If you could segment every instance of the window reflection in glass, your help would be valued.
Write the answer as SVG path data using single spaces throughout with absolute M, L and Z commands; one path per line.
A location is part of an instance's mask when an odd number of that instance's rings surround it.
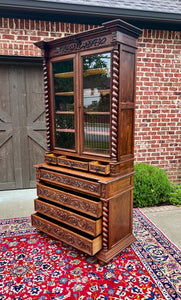
M 75 139 L 74 116 L 74 81 L 73 64 L 73 60 L 64 61 L 53 63 L 54 90 L 54 94 L 55 124 L 55 147 L 71 149 L 75 149 Z
M 110 71 L 111 53 L 105 53 L 101 54 L 87 56 L 83 57 L 83 95 L 84 127 L 84 151 L 89 152 L 100 153 L 105 154 L 109 154 L 110 136 Z

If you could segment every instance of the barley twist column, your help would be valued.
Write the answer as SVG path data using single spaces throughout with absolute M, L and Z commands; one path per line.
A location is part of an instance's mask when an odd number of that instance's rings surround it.
M 47 146 L 47 152 L 51 152 L 50 135 L 50 128 L 49 111 L 49 95 L 48 78 L 48 72 L 46 62 L 44 59 L 43 63 L 43 67 L 44 83 L 44 89 L 45 105 L 45 114 L 46 130 Z
M 107 250 L 108 248 L 108 203 L 106 202 L 104 202 L 103 207 L 103 250 Z
M 118 151 L 117 141 L 118 135 L 117 137 L 118 127 L 118 111 L 119 91 L 119 52 L 116 48 L 113 53 L 113 72 L 112 99 L 111 116 L 112 114 L 111 131 L 111 157 L 113 161 L 117 161 Z

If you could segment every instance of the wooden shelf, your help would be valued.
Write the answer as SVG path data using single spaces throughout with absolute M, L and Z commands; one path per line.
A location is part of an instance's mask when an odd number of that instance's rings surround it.
M 104 89 L 102 90 L 95 90 L 97 91 L 91 90 L 88 94 L 87 96 L 86 92 L 88 91 L 84 90 L 85 91 L 84 96 L 84 97 L 89 96 L 98 96 L 102 95 L 102 96 L 110 94 L 110 89 Z
M 71 133 L 75 133 L 75 129 L 67 129 L 57 128 L 56 131 L 59 132 Z
M 56 114 L 65 114 L 74 115 L 74 111 L 56 111 Z
M 85 71 L 84 70 L 83 76 L 86 76 L 84 77 L 88 76 L 102 74 L 108 73 L 109 72 L 109 68 L 98 68 L 94 69 L 89 69 Z
M 55 95 L 58 96 L 73 96 L 74 94 L 74 92 L 72 91 L 70 92 L 56 92 Z
M 106 89 L 104 90 L 97 90 L 99 91 L 101 95 L 105 95 L 110 94 L 110 89 Z
M 70 78 L 74 77 L 74 72 L 68 72 L 64 73 L 60 73 L 54 74 L 54 77 L 57 78 Z
M 91 115 L 97 114 L 98 115 L 110 115 L 110 112 L 104 112 L 92 111 L 90 112 L 84 112 L 84 114 Z M 74 111 L 56 111 L 56 114 L 67 114 L 74 115 Z
M 95 69 L 91 69 L 84 71 L 83 75 L 86 76 L 88 76 L 100 74 L 104 74 L 109 72 L 109 69 L 107 68 L 97 68 Z M 54 77 L 57 78 L 70 78 L 74 77 L 74 72 L 67 72 L 63 73 L 60 73 L 54 74 Z
M 109 136 L 110 132 L 109 134 L 109 131 L 98 131 L 88 130 L 84 130 L 84 133 L 87 134 L 98 135 Z
M 109 134 L 109 131 L 97 131 L 89 130 L 85 130 L 84 133 L 89 134 L 98 135 L 109 136 L 110 132 Z M 56 131 L 59 132 L 71 133 L 75 133 L 75 129 L 71 129 L 57 128 Z
M 110 112 L 99 112 L 95 111 L 87 112 L 84 111 L 84 114 L 91 115 L 97 114 L 98 115 L 110 115 Z
M 86 112 L 84 110 L 84 114 L 89 115 L 96 115 L 94 114 L 99 115 L 110 115 L 110 112 L 100 112 L 96 111 Z M 56 111 L 56 114 L 65 114 L 74 115 L 74 111 Z

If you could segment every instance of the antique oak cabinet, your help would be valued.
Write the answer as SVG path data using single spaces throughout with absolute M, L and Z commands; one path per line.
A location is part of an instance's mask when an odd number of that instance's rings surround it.
M 134 237 L 132 233 L 132 215 L 133 197 L 134 121 L 135 79 L 136 41 L 141 32 L 141 30 L 118 19 L 104 24 L 101 27 L 48 42 L 42 41 L 35 44 L 42 50 L 44 61 L 44 79 L 47 133 L 47 151 L 45 155 L 45 162 L 36 166 L 37 172 L 37 199 L 35 199 L 35 207 L 36 213 L 32 215 L 32 225 L 44 232 L 90 255 L 96 255 L 100 262 L 106 263 L 122 250 L 134 241 Z

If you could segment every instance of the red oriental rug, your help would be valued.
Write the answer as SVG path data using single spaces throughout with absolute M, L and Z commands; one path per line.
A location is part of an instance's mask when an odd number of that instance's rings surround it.
M 0 299 L 28 300 L 35 299 L 39 300 L 50 299 L 74 299 L 85 300 L 122 299 L 126 300 L 131 299 L 181 299 L 181 251 L 175 246 L 150 222 L 148 218 L 137 209 L 134 209 L 134 233 L 137 239 L 135 243 L 117 256 L 107 266 L 101 266 L 96 259 L 85 254 L 59 241 L 57 241 L 31 227 L 29 217 L 4 220 L 0 221 Z

